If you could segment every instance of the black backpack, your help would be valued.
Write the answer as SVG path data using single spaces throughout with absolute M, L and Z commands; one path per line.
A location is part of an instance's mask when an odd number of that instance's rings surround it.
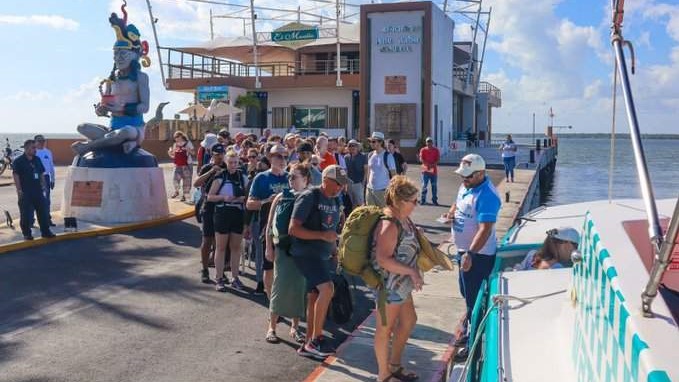
M 339 325 L 342 325 L 350 321 L 353 313 L 353 304 L 351 290 L 348 282 L 342 273 L 339 272 L 333 276 L 334 292 L 330 308 L 330 315 L 334 322 Z

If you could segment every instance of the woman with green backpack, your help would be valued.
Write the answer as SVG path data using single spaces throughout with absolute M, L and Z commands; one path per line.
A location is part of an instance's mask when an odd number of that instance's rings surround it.
M 421 250 L 417 237 L 417 228 L 409 217 L 418 204 L 419 191 L 416 185 L 405 176 L 399 175 L 392 178 L 385 192 L 386 207 L 382 210 L 384 217 L 380 219 L 374 229 L 372 249 L 370 255 L 373 268 L 383 276 L 383 287 L 386 294 L 386 309 L 377 309 L 378 319 L 375 335 L 374 348 L 378 366 L 378 382 L 414 381 L 418 378 L 417 374 L 405 370 L 402 366 L 402 353 L 417 319 L 411 292 L 421 290 L 423 285 L 422 275 L 417 265 L 417 259 Z M 380 293 L 376 292 L 376 299 Z
M 291 167 L 289 178 L 290 189 L 286 190 L 275 197 L 272 203 L 267 224 L 265 257 L 269 261 L 274 262 L 274 275 L 269 308 L 270 313 L 269 325 L 265 339 L 270 343 L 277 343 L 279 339 L 276 333 L 276 327 L 279 316 L 287 317 L 291 319 L 290 337 L 297 343 L 304 343 L 305 337 L 299 330 L 299 319 L 304 316 L 306 307 L 306 282 L 304 277 L 298 269 L 289 253 L 290 241 L 287 231 L 292 213 L 296 194 L 306 190 L 311 180 L 311 174 L 309 166 L 300 162 Z

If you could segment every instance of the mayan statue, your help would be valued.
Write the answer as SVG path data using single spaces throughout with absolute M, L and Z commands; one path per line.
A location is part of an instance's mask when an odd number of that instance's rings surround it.
M 95 112 L 98 117 L 110 117 L 109 126 L 90 123 L 81 124 L 77 128 L 78 132 L 87 138 L 88 142 L 77 142 L 72 145 L 74 152 L 81 156 L 91 151 L 97 152 L 103 149 L 120 149 L 124 154 L 129 154 L 141 147 L 145 132 L 145 124 L 142 115 L 149 111 L 149 78 L 140 68 L 150 66 L 150 60 L 148 56 L 148 42 L 142 40 L 139 32 L 135 25 L 127 23 L 126 0 L 121 7 L 123 18 L 119 17 L 116 13 L 112 13 L 109 19 L 110 24 L 115 32 L 116 39 L 113 49 L 113 54 L 114 65 L 109 76 L 100 83 L 99 90 L 101 94 L 100 102 L 95 105 Z M 156 115 L 147 125 L 153 123 L 162 118 L 162 107 L 167 103 L 162 103 L 158 108 Z

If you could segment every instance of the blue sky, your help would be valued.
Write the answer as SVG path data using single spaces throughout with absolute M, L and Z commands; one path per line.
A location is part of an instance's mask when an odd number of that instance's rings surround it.
M 574 132 L 606 132 L 610 130 L 612 57 L 609 41 L 609 0 L 484 0 L 484 8 L 493 8 L 488 45 L 482 78 L 501 88 L 503 93 L 503 107 L 494 111 L 494 130 L 505 132 L 528 132 L 531 128 L 531 115 L 535 113 L 539 132 L 548 123 L 547 114 L 550 107 L 555 111 L 555 125 L 574 125 Z M 79 122 L 97 122 L 92 106 L 98 99 L 97 84 L 111 69 L 113 33 L 107 21 L 110 12 L 122 3 L 116 0 L 24 0 L 20 2 L 8 2 L 0 11 L 0 41 L 4 48 L 0 69 L 3 84 L 0 88 L 0 112 L 3 117 L 0 133 L 23 132 L 72 133 Z M 637 74 L 632 78 L 643 133 L 679 133 L 679 16 L 679 2 L 675 0 L 627 0 L 625 37 L 633 42 L 637 57 Z M 193 3 L 180 0 L 151 0 L 157 18 L 160 43 L 167 46 L 189 45 L 206 41 L 209 37 L 209 9 L 222 14 L 235 8 Z M 152 67 L 148 69 L 152 86 L 152 105 L 169 99 L 168 116 L 186 106 L 192 96 L 162 89 L 145 0 L 129 0 L 129 20 L 138 25 L 144 38 L 151 44 Z M 217 35 L 232 35 L 243 33 L 241 20 L 220 20 L 215 24 Z M 463 41 L 469 34 L 469 26 L 457 19 L 455 38 Z M 286 2 L 291 9 L 298 2 L 303 8 L 319 5 L 306 0 Z M 255 0 L 255 5 L 279 7 L 276 0 Z M 620 119 L 619 130 L 627 131 L 623 118 L 622 103 L 618 103 Z M 262 25 L 260 30 L 270 30 L 275 25 Z M 452 1 L 453 7 L 460 7 L 463 3 Z M 241 0 L 228 0 L 232 3 L 246 3 Z

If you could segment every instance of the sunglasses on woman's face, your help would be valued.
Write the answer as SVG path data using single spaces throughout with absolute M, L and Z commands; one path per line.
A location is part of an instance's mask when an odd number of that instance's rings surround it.
M 248 158 L 251 159 L 257 159 L 257 155 L 249 155 Z

